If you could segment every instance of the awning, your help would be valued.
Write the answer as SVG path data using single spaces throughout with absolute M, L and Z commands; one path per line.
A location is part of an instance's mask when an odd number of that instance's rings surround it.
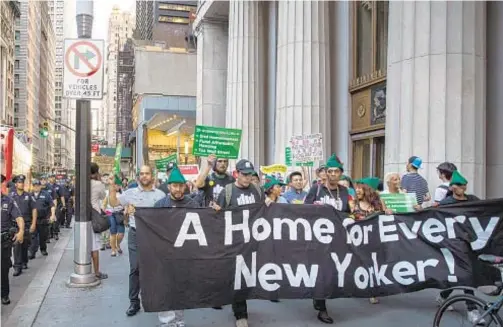
M 169 113 L 156 113 L 146 124 L 147 129 L 152 130 L 159 130 L 168 133 L 177 132 L 175 131 L 179 130 L 184 134 L 188 134 L 190 135 L 194 133 L 195 126 L 196 120 L 193 118 L 184 117 Z

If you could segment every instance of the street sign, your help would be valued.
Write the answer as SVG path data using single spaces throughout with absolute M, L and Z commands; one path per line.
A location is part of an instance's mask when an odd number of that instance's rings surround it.
M 103 88 L 104 66 L 103 54 L 104 50 L 104 40 L 82 39 L 65 39 L 64 54 L 64 70 L 63 97 L 71 99 L 79 99 L 98 100 L 103 98 Z

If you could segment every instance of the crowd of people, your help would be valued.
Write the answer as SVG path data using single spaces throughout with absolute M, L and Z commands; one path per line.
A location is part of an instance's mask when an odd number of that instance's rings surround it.
M 70 228 L 74 210 L 75 196 L 75 177 L 56 180 L 56 176 L 52 174 L 48 176 L 44 175 L 39 179 L 31 178 L 31 170 L 28 175 L 14 175 L 11 180 L 7 180 L 5 175 L 1 175 L 2 188 L 1 193 L 2 205 L 1 226 L 2 248 L 1 275 L 1 301 L 4 306 L 10 304 L 9 292 L 10 294 L 9 279 L 10 268 L 14 267 L 13 276 L 18 277 L 28 268 L 29 260 L 35 259 L 38 251 L 44 256 L 48 256 L 47 245 L 52 240 L 57 241 L 62 228 Z
M 126 312 L 127 316 L 135 316 L 140 310 L 140 287 L 135 216 L 135 207 L 210 207 L 217 211 L 260 202 L 270 205 L 274 203 L 329 205 L 339 211 L 347 213 L 356 220 L 364 219 L 377 212 L 394 213 L 381 199 L 381 194 L 414 193 L 417 203 L 412 210 L 423 210 L 428 207 L 478 200 L 474 195 L 466 194 L 467 181 L 453 163 L 445 162 L 437 167 L 440 183 L 431 197 L 427 182 L 418 172 L 422 164 L 421 159 L 415 156 L 410 158 L 406 166 L 406 173 L 392 172 L 385 175 L 384 180 L 370 176 L 355 180 L 344 173 L 344 165 L 336 155 L 332 155 L 325 164 L 316 169 L 316 180 L 309 180 L 305 169 L 291 172 L 284 180 L 276 175 L 262 175 L 249 160 L 244 159 L 237 161 L 234 173 L 229 173 L 229 160 L 211 155 L 207 158 L 207 165 L 194 181 L 187 181 L 175 163 L 170 163 L 167 168 L 165 181 L 158 180 L 151 166 L 142 166 L 133 181 L 107 174 L 100 175 L 98 164 L 91 164 L 91 204 L 93 209 L 108 217 L 110 229 L 101 233 L 94 233 L 92 248 L 92 259 L 97 279 L 105 279 L 109 277 L 99 268 L 99 252 L 109 250 L 112 257 L 120 256 L 123 252 L 121 245 L 128 226 L 127 243 L 130 267 L 129 278 L 129 295 L 130 305 Z M 4 253 L 10 253 L 9 246 L 14 248 L 14 276 L 21 274 L 40 247 L 41 255 L 48 255 L 45 244 L 51 237 L 57 239 L 60 228 L 70 226 L 74 200 L 74 179 L 60 185 L 55 184 L 54 176 L 31 181 L 30 189 L 25 188 L 25 176 L 14 177 L 9 191 L 2 192 L 2 304 L 8 304 L 8 270 L 6 262 L 10 268 L 10 255 L 4 259 Z M 236 301 L 232 305 L 237 327 L 248 327 L 248 311 L 246 301 Z M 170 311 L 157 314 L 163 326 L 184 326 L 183 311 Z M 319 320 L 331 325 L 335 320 L 329 315 L 325 299 L 313 299 L 313 305 Z M 471 322 L 478 320 L 479 313 L 468 304 L 468 317 Z M 369 303 L 378 304 L 378 298 L 371 298 Z M 439 296 L 436 300 L 441 304 L 444 299 Z M 217 311 L 222 307 L 214 307 Z

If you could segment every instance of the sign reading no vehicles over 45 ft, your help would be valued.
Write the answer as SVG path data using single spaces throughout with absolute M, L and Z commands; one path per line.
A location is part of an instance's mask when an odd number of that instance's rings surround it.
M 72 99 L 85 99 L 94 100 L 103 98 L 104 59 L 103 53 L 104 49 L 104 40 L 82 39 L 65 39 L 64 54 L 64 75 L 63 96 Z

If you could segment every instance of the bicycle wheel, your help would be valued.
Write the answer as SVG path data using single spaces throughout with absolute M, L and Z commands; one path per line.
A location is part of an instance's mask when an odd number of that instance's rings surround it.
M 468 320 L 466 306 L 466 302 L 471 301 L 478 311 L 480 316 L 484 319 L 475 326 L 496 327 L 503 327 L 503 321 L 496 311 L 496 313 L 491 312 L 484 315 L 489 306 L 487 302 L 475 296 L 468 294 L 461 294 L 459 295 L 455 295 L 450 297 L 445 300 L 437 311 L 433 323 L 433 327 L 456 327 L 461 326 L 463 327 L 474 326 L 474 324 Z M 455 307 L 455 311 L 451 312 L 447 311 L 449 307 Z

